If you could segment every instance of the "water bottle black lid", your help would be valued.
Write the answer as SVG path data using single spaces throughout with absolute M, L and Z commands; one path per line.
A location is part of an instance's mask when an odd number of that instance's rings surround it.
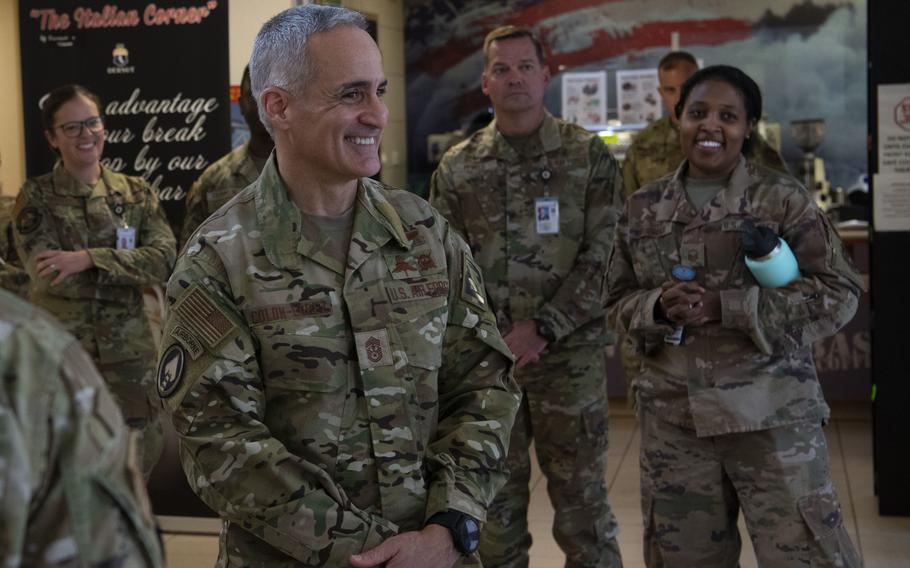
M 751 258 L 761 258 L 770 254 L 778 244 L 778 235 L 773 232 L 770 228 L 762 226 L 756 227 L 751 220 L 746 220 L 743 225 L 745 230 L 742 239 L 744 250 L 746 255 Z

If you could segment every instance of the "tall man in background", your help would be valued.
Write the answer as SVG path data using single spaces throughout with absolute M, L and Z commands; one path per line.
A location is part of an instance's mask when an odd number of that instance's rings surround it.
M 571 567 L 621 566 L 616 521 L 608 503 L 605 481 L 607 450 L 607 399 L 603 349 L 608 337 L 601 300 L 608 258 L 623 197 L 619 167 L 597 135 L 553 117 L 544 109 L 543 96 L 550 79 L 540 41 L 527 29 L 507 25 L 490 32 L 484 42 L 483 92 L 491 99 L 495 116 L 494 122 L 446 152 L 431 180 L 431 201 L 466 238 L 483 272 L 488 295 L 505 339 L 516 358 L 516 376 L 524 395 L 512 434 L 508 463 L 511 475 L 504 489 L 497 495 L 480 539 L 483 564 L 499 568 L 527 566 L 531 538 L 527 523 L 530 470 L 529 448 L 532 438 L 555 512 L 554 534 Z
M 239 107 L 250 133 L 250 139 L 210 165 L 190 188 L 185 201 L 185 214 L 178 244 L 178 252 L 202 222 L 234 196 L 257 179 L 265 164 L 274 144 L 270 135 L 260 120 L 257 105 L 250 86 L 249 66 L 244 68 L 240 89 Z
M 218 566 L 398 566 L 445 568 L 471 560 L 487 508 L 506 478 L 505 455 L 520 392 L 511 377 L 510 354 L 496 328 L 477 269 L 465 243 L 423 199 L 369 179 L 379 171 L 379 143 L 388 118 L 381 55 L 360 14 L 341 8 L 311 4 L 288 9 L 267 22 L 257 35 L 250 63 L 251 81 L 263 122 L 273 135 L 275 149 L 257 180 L 204 222 L 181 256 L 168 286 L 168 313 L 156 386 L 180 439 L 182 464 L 192 489 L 224 520 Z
M 698 70 L 698 62 L 692 54 L 682 51 L 675 51 L 667 54 L 660 61 L 658 67 L 659 93 L 667 115 L 651 123 L 637 134 L 627 152 L 623 162 L 623 179 L 626 197 L 630 195 L 643 186 L 675 171 L 685 158 L 679 142 L 679 120 L 675 110 L 683 83 Z M 764 140 L 757 131 L 753 131 L 750 145 L 744 147 L 744 153 L 750 161 L 785 173 L 789 173 L 779 153 Z

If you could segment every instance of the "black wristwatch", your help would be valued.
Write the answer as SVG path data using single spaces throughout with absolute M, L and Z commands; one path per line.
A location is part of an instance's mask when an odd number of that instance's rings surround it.
M 451 510 L 434 514 L 427 522 L 427 524 L 438 524 L 448 529 L 452 537 L 454 546 L 461 554 L 465 555 L 474 553 L 477 549 L 480 541 L 480 529 L 478 521 L 469 515 L 455 510 Z
M 536 326 L 537 334 L 543 338 L 547 340 L 548 343 L 552 343 L 556 341 L 556 337 L 555 334 L 548 324 L 542 320 L 534 318 L 534 321 Z

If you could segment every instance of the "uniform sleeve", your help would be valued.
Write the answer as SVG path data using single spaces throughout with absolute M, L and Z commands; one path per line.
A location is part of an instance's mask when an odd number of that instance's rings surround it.
M 449 223 L 463 238 L 467 238 L 467 232 L 463 213 L 458 195 L 456 191 L 449 160 L 445 155 L 432 175 L 429 190 L 429 201 L 442 215 Z
M 625 334 L 631 338 L 637 354 L 645 355 L 650 353 L 663 342 L 663 337 L 672 331 L 672 326 L 668 322 L 654 320 L 654 309 L 661 292 L 661 288 L 649 289 L 642 289 L 635 272 L 629 238 L 629 217 L 630 203 L 627 203 L 617 225 L 616 234 L 608 271 L 606 300 L 605 304 L 608 311 L 608 322 L 610 327 Z
M 450 287 L 448 324 L 444 338 L 443 359 L 438 377 L 439 411 L 436 437 L 429 444 L 427 451 L 430 482 L 426 518 L 448 509 L 458 510 L 483 521 L 486 517 L 486 511 L 496 493 L 506 482 L 508 475 L 505 465 L 511 430 L 520 401 L 520 391 L 512 376 L 512 356 L 497 330 L 495 319 L 486 301 L 480 270 L 474 263 L 467 246 L 461 237 L 448 230 L 446 247 L 449 267 Z
M 103 285 L 147 286 L 165 282 L 173 268 L 176 255 L 175 239 L 157 198 L 146 184 L 142 190 L 146 192 L 145 207 L 142 224 L 137 236 L 137 245 L 135 249 L 119 249 L 108 247 L 87 249 L 98 271 L 97 283 Z
M 185 212 L 177 246 L 178 252 L 185 245 L 194 232 L 207 218 L 206 212 L 205 189 L 205 172 L 202 176 L 193 183 L 185 199 Z
M 159 393 L 179 437 L 181 461 L 190 486 L 211 509 L 290 556 L 308 565 L 316 555 L 327 565 L 346 565 L 350 555 L 373 547 L 399 530 L 394 524 L 358 509 L 320 466 L 291 453 L 263 423 L 266 400 L 262 375 L 256 356 L 256 346 L 246 322 L 234 304 L 219 260 L 204 247 L 199 254 L 181 257 L 168 285 L 168 309 L 157 381 Z M 171 380 L 176 365 L 167 355 L 174 344 L 183 348 L 185 369 L 176 385 Z M 174 306 L 191 295 L 197 320 L 186 319 Z
M 634 141 L 628 149 L 623 160 L 622 165 L 623 191 L 625 196 L 628 197 L 642 186 L 638 178 L 636 169 L 637 165 L 637 147 Z
M 17 567 L 21 565 L 25 547 L 33 493 L 36 483 L 30 466 L 40 468 L 40 464 L 35 463 L 29 449 L 39 456 L 46 449 L 47 444 L 41 440 L 34 440 L 29 437 L 16 411 L 15 388 L 16 380 L 0 384 L 0 560 L 3 566 Z M 13 372 L 6 367 L 11 362 L 4 360 L 6 353 L 0 353 L 0 368 Z
M 65 246 L 60 241 L 52 212 L 45 202 L 42 188 L 32 181 L 27 181 L 20 190 L 13 209 L 14 229 L 13 234 L 19 258 L 23 263 L 33 288 L 37 288 L 50 295 L 67 298 L 85 298 L 96 285 L 96 271 L 92 269 L 68 276 L 64 282 L 56 286 L 50 286 L 51 278 L 38 278 L 36 266 L 38 253 L 49 250 L 68 250 L 72 247 Z
M 774 289 L 754 287 L 721 291 L 723 327 L 745 331 L 763 353 L 787 352 L 810 346 L 815 341 L 833 334 L 851 320 L 857 308 L 859 292 L 863 285 L 859 274 L 849 259 L 833 226 L 825 214 L 816 207 L 805 190 L 800 189 L 785 205 L 785 219 L 781 226 L 781 234 L 795 255 L 801 272 L 801 277 L 789 285 Z
M 601 141 L 596 137 L 591 143 L 589 150 L 592 167 L 588 180 L 586 193 L 584 238 L 572 268 L 552 298 L 540 308 L 536 317 L 547 325 L 559 340 L 588 322 L 603 316 L 602 298 L 607 265 L 613 245 L 614 232 L 624 199 L 621 173 L 615 160 Z

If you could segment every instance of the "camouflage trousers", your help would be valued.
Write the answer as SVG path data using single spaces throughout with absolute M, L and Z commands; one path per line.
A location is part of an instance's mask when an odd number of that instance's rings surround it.
M 863 565 L 844 527 L 842 513 L 829 473 L 827 444 L 820 424 L 805 422 L 759 431 L 698 438 L 694 432 L 659 419 L 650 408 L 641 413 L 641 480 L 645 562 L 650 568 L 708 566 L 719 568 L 739 566 L 741 544 L 737 522 L 742 509 L 760 567 L 799 566 L 853 568 Z
M 98 364 L 98 369 L 109 388 L 114 399 L 118 404 L 127 425 L 138 433 L 137 442 L 140 463 L 143 475 L 147 481 L 162 452 L 165 440 L 162 420 L 160 410 L 153 397 L 155 362 L 151 357 L 149 360 L 140 359 L 130 360 L 109 364 Z
M 557 346 L 539 361 L 516 372 L 516 378 L 522 387 L 523 399 L 513 427 L 507 464 L 511 478 L 497 495 L 487 513 L 487 520 L 481 534 L 480 555 L 484 565 L 493 568 L 528 567 L 531 542 L 527 519 L 531 468 L 529 447 L 533 438 L 539 463 L 547 482 L 547 491 L 555 511 L 553 530 L 556 541 L 567 556 L 566 567 L 620 567 L 621 559 L 616 537 L 618 530 L 617 523 L 608 503 L 605 483 L 608 435 L 606 381 L 602 348 L 598 347 L 562 348 Z

